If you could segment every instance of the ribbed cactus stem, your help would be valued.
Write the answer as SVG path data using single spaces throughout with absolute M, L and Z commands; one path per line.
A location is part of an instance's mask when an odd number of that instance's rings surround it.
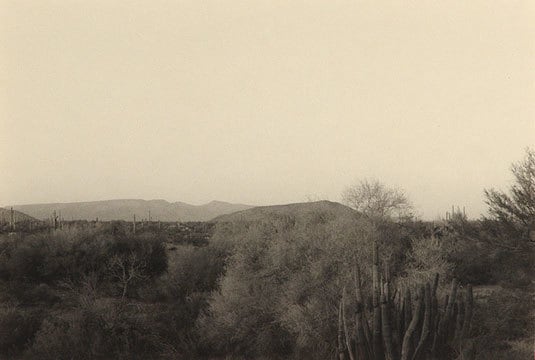
M 444 312 L 440 318 L 437 328 L 437 332 L 433 342 L 432 351 L 435 354 L 440 354 L 444 352 L 443 348 L 445 347 L 449 336 L 449 331 L 451 324 L 451 320 L 453 315 L 454 305 L 456 301 L 458 283 L 456 279 L 453 279 L 451 286 L 450 294 L 445 296 L 445 308 Z
M 425 287 L 424 294 L 424 305 L 425 309 L 424 312 L 424 316 L 420 338 L 412 359 L 415 360 L 420 359 L 424 359 L 424 350 L 427 343 L 430 331 L 431 318 L 432 306 L 431 295 L 432 291 L 431 287 L 428 282 Z
M 420 320 L 423 301 L 425 289 L 421 286 L 418 296 L 415 309 L 410 323 L 403 339 L 401 358 L 401 360 L 408 360 L 412 351 L 412 338 L 415 332 L 416 332 L 416 328 Z
M 441 327 L 444 334 L 446 333 L 449 325 L 449 321 L 451 320 L 453 313 L 454 305 L 456 301 L 457 296 L 458 283 L 457 279 L 453 279 L 451 286 L 450 296 L 447 305 L 444 316 L 444 322 Z
M 396 316 L 395 318 L 396 322 L 396 326 L 395 343 L 398 355 L 402 353 L 401 352 L 402 338 L 405 331 L 404 324 L 404 317 L 405 289 L 402 285 L 399 289 L 399 294 L 396 309 Z
M 338 335 L 337 337 L 339 360 L 345 360 L 345 354 L 343 338 L 343 334 L 342 315 L 342 308 L 343 304 L 341 299 L 339 303 L 338 314 Z
M 382 346 L 381 325 L 381 311 L 379 301 L 380 292 L 379 273 L 378 246 L 377 239 L 374 239 L 373 244 L 373 253 L 372 276 L 372 281 L 373 289 L 372 293 L 373 315 L 373 346 L 374 358 L 377 360 L 382 360 L 383 358 Z
M 365 318 L 365 310 L 363 302 L 361 286 L 361 279 L 360 268 L 356 265 L 354 271 L 355 296 L 356 302 L 355 316 L 356 342 L 356 348 L 355 350 L 357 359 L 369 359 L 370 354 L 369 339 L 366 333 L 367 328 L 367 324 Z
M 368 359 L 372 358 L 373 351 L 373 347 L 372 343 L 373 341 L 372 337 L 372 333 L 370 330 L 369 322 L 366 307 L 368 304 L 368 308 L 371 308 L 369 301 L 369 297 L 367 303 L 363 302 L 362 301 L 363 309 L 362 313 L 363 321 L 364 335 L 365 335 L 368 354 Z
M 460 348 L 461 339 L 463 322 L 464 320 L 464 304 L 462 296 L 459 296 L 456 303 L 454 308 L 455 308 L 454 314 L 455 318 L 455 327 L 453 336 L 453 345 Z
M 382 287 L 381 296 L 381 310 L 382 328 L 382 332 L 384 347 L 384 351 L 386 360 L 394 360 L 395 358 L 393 345 L 392 330 L 391 318 L 390 316 L 389 301 L 388 282 L 385 281 Z
M 473 295 L 472 286 L 469 284 L 466 289 L 465 300 L 465 314 L 461 332 L 461 337 L 460 341 L 463 343 L 469 338 L 470 334 L 471 323 L 473 312 Z
M 412 301 L 410 288 L 407 288 L 406 291 L 404 299 L 405 299 L 404 310 L 404 327 L 403 331 L 404 333 L 407 329 L 410 323 L 410 321 L 412 317 Z
M 437 288 L 438 290 L 439 280 L 439 275 L 440 274 L 436 273 L 433 280 L 433 285 L 431 295 L 431 297 L 436 296 Z
M 344 337 L 347 350 L 349 355 L 349 359 L 351 360 L 355 360 L 351 346 L 351 341 L 347 325 L 345 310 L 346 304 L 345 305 L 346 292 L 346 288 L 344 287 L 342 292 L 341 307 L 342 317 L 342 321 L 344 333 Z

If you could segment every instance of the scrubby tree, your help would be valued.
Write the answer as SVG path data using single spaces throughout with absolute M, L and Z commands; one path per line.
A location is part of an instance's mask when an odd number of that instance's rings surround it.
M 521 161 L 512 165 L 511 170 L 514 177 L 514 183 L 510 188 L 508 193 L 494 189 L 488 189 L 484 191 L 486 202 L 489 207 L 489 213 L 492 219 L 497 220 L 506 226 L 518 229 L 527 235 L 529 230 L 535 230 L 535 151 L 527 147 L 525 158 Z
M 371 218 L 404 218 L 412 216 L 413 207 L 403 190 L 387 186 L 379 181 L 374 179 L 364 179 L 344 189 L 342 196 L 342 201 L 348 206 L 358 211 Z
M 139 258 L 135 252 L 131 252 L 129 255 L 123 256 L 116 255 L 111 258 L 109 266 L 110 272 L 114 280 L 118 281 L 119 285 L 122 289 L 121 296 L 123 299 L 127 295 L 128 287 L 133 284 L 147 280 L 148 277 L 145 273 L 146 264 L 144 260 Z
M 332 340 L 336 338 L 336 308 L 341 288 L 352 284 L 351 274 L 347 271 L 357 263 L 367 264 L 370 258 L 372 238 L 378 235 L 368 219 L 354 217 L 352 212 L 335 213 L 328 211 L 317 210 L 312 212 L 282 216 L 271 214 L 261 221 L 246 224 L 235 223 L 227 228 L 216 231 L 216 238 L 219 231 L 224 230 L 226 240 L 233 249 L 218 291 L 214 293 L 209 305 L 209 316 L 200 320 L 200 327 L 209 347 L 224 354 L 230 354 L 252 358 L 259 356 L 274 358 L 289 356 L 296 358 L 328 359 L 336 349 Z M 369 282 L 370 275 L 366 272 L 362 276 Z

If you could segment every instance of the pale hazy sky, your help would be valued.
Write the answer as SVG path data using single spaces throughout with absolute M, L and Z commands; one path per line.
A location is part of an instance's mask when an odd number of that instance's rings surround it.
M 464 206 L 473 218 L 484 211 L 483 188 L 508 186 L 510 163 L 522 159 L 524 147 L 535 144 L 535 1 L 526 1 L 222 1 L 43 1 L 0 1 L 0 205 L 45 202 L 63 202 L 123 198 L 156 198 L 200 204 L 214 199 L 251 204 L 270 204 L 303 201 L 310 197 L 339 201 L 342 189 L 357 178 L 372 177 L 404 188 L 423 216 L 431 218 L 448 210 L 452 204 Z

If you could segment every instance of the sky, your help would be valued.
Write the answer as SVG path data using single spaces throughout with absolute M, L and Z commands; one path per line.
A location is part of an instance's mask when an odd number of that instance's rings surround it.
M 521 160 L 526 147 L 535 145 L 535 1 L 252 1 L 233 1 L 0 0 L 0 205 L 130 198 L 161 199 L 199 204 L 214 200 L 263 205 L 326 199 L 339 202 L 342 189 L 362 178 L 373 178 L 404 190 L 423 218 L 442 216 L 454 205 L 464 207 L 471 218 L 485 213 L 484 188 L 507 188 L 511 183 L 510 163 Z

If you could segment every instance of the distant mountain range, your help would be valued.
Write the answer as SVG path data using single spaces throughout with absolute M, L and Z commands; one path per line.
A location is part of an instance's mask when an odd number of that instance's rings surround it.
M 54 211 L 66 220 L 93 220 L 97 218 L 104 221 L 115 220 L 132 220 L 135 214 L 137 220 L 148 219 L 150 214 L 150 218 L 154 221 L 208 221 L 218 216 L 248 209 L 253 207 L 248 205 L 227 203 L 228 202 L 215 201 L 202 205 L 193 205 L 181 202 L 170 202 L 163 200 L 120 199 L 122 200 L 112 200 L 85 202 L 13 205 L 14 209 L 38 219 L 48 219 Z

